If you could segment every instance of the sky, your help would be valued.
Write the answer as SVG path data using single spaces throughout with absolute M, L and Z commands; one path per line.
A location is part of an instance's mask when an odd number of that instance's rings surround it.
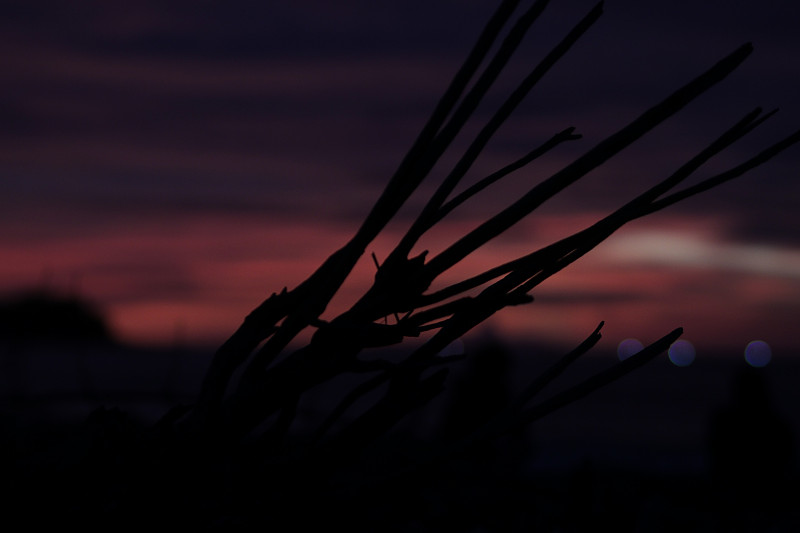
M 496 5 L 485 0 L 301 0 L 266 2 L 133 0 L 125 3 L 5 0 L 0 15 L 0 293 L 35 287 L 77 292 L 100 305 L 120 338 L 137 343 L 218 343 L 231 333 L 252 308 L 274 291 L 297 285 L 351 236 L 383 188 Z M 523 254 L 584 227 L 668 175 L 755 106 L 781 112 L 705 166 L 698 178 L 739 163 L 800 127 L 800 4 L 792 0 L 728 0 L 652 2 L 607 0 L 602 18 L 532 92 L 488 146 L 465 181 L 466 185 L 516 159 L 558 131 L 573 125 L 583 138 L 559 148 L 461 207 L 421 244 L 435 253 L 745 42 L 753 42 L 756 51 L 731 76 L 607 164 L 593 172 L 459 266 L 457 274 L 468 275 Z M 615 344 L 628 337 L 651 341 L 681 325 L 697 350 L 739 352 L 755 338 L 768 342 L 777 356 L 799 354 L 800 276 L 799 146 L 740 179 L 625 227 L 584 258 L 536 289 L 532 305 L 502 311 L 488 322 L 492 331 L 508 338 L 577 344 L 603 319 L 606 343 Z M 517 82 L 595 3 L 582 0 L 553 0 L 441 166 L 369 250 L 384 258 L 454 158 Z M 375 268 L 367 254 L 329 309 L 330 316 L 346 308 L 369 283 Z

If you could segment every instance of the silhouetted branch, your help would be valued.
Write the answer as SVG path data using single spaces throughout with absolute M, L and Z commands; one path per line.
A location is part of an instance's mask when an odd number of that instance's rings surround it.
M 520 1 L 504 0 L 488 22 L 469 55 L 434 110 L 429 120 L 359 230 L 350 242 L 328 258 L 314 274 L 290 293 L 293 305 L 275 320 L 270 316 L 264 322 L 273 324 L 286 317 L 278 332 L 267 326 L 259 339 L 253 335 L 250 327 L 243 325 L 243 331 L 237 332 L 217 355 L 204 385 L 200 410 L 208 410 L 224 393 L 232 370 L 242 364 L 260 342 L 271 336 L 266 345 L 256 354 L 247 371 L 248 379 L 252 381 L 260 378 L 263 371 L 298 334 L 320 316 L 368 245 L 396 213 L 419 184 L 437 158 L 430 155 L 430 144 Z M 271 305 L 267 305 L 265 314 L 272 314 Z M 421 167 L 421 160 L 427 163 Z
M 438 103 L 431 116 L 363 223 L 353 240 L 364 248 L 382 230 L 421 182 L 446 148 L 452 138 L 445 142 L 437 135 L 480 65 L 520 1 L 504 0 L 488 22 L 469 55 Z M 436 150 L 431 146 L 436 136 Z M 537 4 L 545 4 L 548 2 L 537 2 Z
M 597 327 L 582 343 L 569 353 L 561 357 L 558 361 L 543 372 L 527 386 L 523 392 L 511 404 L 496 415 L 486 423 L 464 439 L 460 444 L 461 449 L 468 449 L 477 443 L 495 438 L 517 426 L 525 405 L 529 401 L 534 397 L 546 386 L 554 380 L 579 358 L 593 348 L 602 337 L 600 331 L 604 324 L 601 322 Z
M 399 364 L 392 364 L 381 361 L 380 368 L 374 367 L 373 369 L 382 370 L 382 372 L 358 385 L 347 394 L 319 427 L 315 433 L 314 442 L 318 442 L 355 402 L 364 396 L 390 380 L 395 372 L 409 369 L 417 372 L 438 366 L 447 365 L 461 361 L 466 358 L 463 354 L 453 356 L 439 357 L 435 359 L 417 363 L 413 363 L 407 360 Z
M 287 302 L 288 294 L 285 287 L 280 294 L 274 293 L 265 301 L 245 318 L 244 322 L 230 338 L 218 349 L 206 374 L 196 406 L 196 413 L 205 416 L 217 411 L 234 372 L 263 340 L 273 334 L 276 330 L 276 324 L 289 313 Z
M 748 43 L 735 51 L 513 201 L 471 231 L 455 236 L 448 247 L 430 259 L 426 251 L 413 252 L 423 236 L 467 201 L 482 195 L 493 184 L 565 142 L 581 139 L 570 127 L 547 139 L 532 151 L 455 193 L 493 137 L 547 72 L 596 24 L 603 11 L 602 1 L 592 9 L 527 73 L 485 123 L 463 153 L 448 154 L 548 4 L 547 0 L 531 0 L 518 16 L 519 0 L 502 1 L 384 189 L 352 237 L 294 289 L 274 293 L 248 315 L 241 325 L 216 352 L 192 408 L 175 407 L 151 427 L 139 428 L 118 411 L 97 410 L 88 421 L 90 449 L 67 474 L 49 466 L 46 481 L 55 480 L 57 489 L 37 479 L 26 481 L 37 498 L 47 489 L 47 504 L 60 524 L 76 499 L 56 502 L 74 484 L 71 474 L 95 484 L 85 508 L 97 515 L 84 522 L 96 526 L 109 516 L 126 521 L 146 509 L 140 521 L 162 525 L 165 513 L 185 530 L 229 525 L 228 519 L 242 512 L 257 525 L 312 522 L 326 525 L 355 509 L 355 515 L 380 515 L 387 509 L 408 511 L 408 522 L 417 518 L 393 498 L 403 497 L 410 480 L 420 486 L 440 473 L 450 487 L 461 480 L 448 475 L 449 461 L 479 456 L 525 426 L 616 381 L 666 351 L 682 334 L 680 327 L 638 353 L 546 399 L 538 400 L 545 390 L 600 341 L 603 322 L 574 349 L 547 368 L 513 398 L 477 364 L 480 381 L 465 404 L 469 422 L 440 440 L 419 438 L 416 449 L 397 450 L 394 439 L 384 439 L 405 417 L 427 406 L 444 390 L 451 365 L 469 358 L 466 355 L 442 356 L 447 347 L 506 307 L 535 301 L 531 291 L 587 253 L 627 223 L 717 186 L 754 169 L 800 141 L 800 130 L 737 165 L 693 185 L 684 184 L 711 159 L 762 124 L 775 113 L 753 109 L 661 181 L 642 187 L 644 190 L 589 226 L 539 249 L 434 291 L 430 286 L 470 255 L 616 155 L 725 78 L 750 55 L 752 48 Z M 377 268 L 373 283 L 352 306 L 330 319 L 323 315 L 368 248 L 394 218 L 445 155 L 453 155 L 454 164 L 381 265 L 373 254 Z M 385 351 L 369 359 L 361 353 L 368 349 L 404 345 L 410 338 L 420 338 L 408 352 Z M 307 418 L 307 402 L 324 385 L 334 390 Z M 372 453 L 390 452 L 374 463 L 393 462 L 394 457 L 404 455 L 401 467 L 374 465 Z M 340 386 L 344 374 L 369 374 L 348 388 Z M 29 474 L 27 464 L 13 469 L 12 485 Z M 384 531 L 365 521 L 349 531 Z M 512 530 L 480 523 L 487 530 Z M 482 484 L 486 477 L 473 476 L 472 483 Z M 368 471 L 361 479 L 354 465 Z M 522 479 L 517 471 L 508 480 Z
M 758 108 L 745 116 L 702 151 L 670 176 L 593 225 L 546 247 L 488 270 L 483 273 L 421 297 L 417 304 L 421 306 L 427 306 L 462 293 L 501 276 L 515 272 L 515 277 L 505 281 L 506 285 L 519 285 L 527 278 L 536 277 L 536 283 L 531 282 L 526 286 L 528 290 L 588 252 L 626 223 L 674 203 L 673 196 L 657 201 L 656 199 L 682 182 L 711 158 L 751 131 L 773 115 L 775 110 L 762 116 Z M 695 194 L 712 187 L 701 188 L 706 182 L 717 184 L 741 175 L 748 170 L 772 157 L 798 140 L 797 134 L 789 137 L 750 161 L 723 175 L 723 179 L 712 178 L 686 190 Z M 676 193 L 678 198 L 687 197 L 684 193 Z
M 739 165 L 677 192 L 671 192 L 708 161 L 773 115 L 754 109 L 667 177 L 590 226 L 540 249 L 428 294 L 432 281 L 664 121 L 730 74 L 753 50 L 747 43 L 545 180 L 530 188 L 525 194 L 429 260 L 425 251 L 411 257 L 410 253 L 420 238 L 452 211 L 499 180 L 565 142 L 579 139 L 573 128 L 564 129 L 521 158 L 451 196 L 493 136 L 543 76 L 602 15 L 602 3 L 597 4 L 511 92 L 464 151 L 383 263 L 378 264 L 373 284 L 352 307 L 329 321 L 320 317 L 370 243 L 392 219 L 449 148 L 493 85 L 548 2 L 537 0 L 511 24 L 512 15 L 520 2 L 502 2 L 410 149 L 355 235 L 294 290 L 274 294 L 253 312 L 215 356 L 190 419 L 223 433 L 228 444 L 243 439 L 275 414 L 274 422 L 259 431 L 275 444 L 290 434 L 301 397 L 309 390 L 344 373 L 378 372 L 345 394 L 313 432 L 316 445 L 351 443 L 357 448 L 394 426 L 400 419 L 438 394 L 444 385 L 445 369 L 430 374 L 429 369 L 460 359 L 437 357 L 448 345 L 505 307 L 530 303 L 532 289 L 591 250 L 625 224 L 740 175 L 770 159 L 800 139 L 800 131 L 786 138 Z M 525 409 L 523 405 L 600 340 L 600 326 L 584 342 L 531 383 L 511 408 L 483 430 L 483 435 L 498 435 L 498 428 L 527 423 L 618 378 L 665 350 L 681 333 L 677 329 L 636 356 L 536 406 Z M 396 345 L 424 333 L 428 338 L 400 362 L 360 360 L 358 355 L 366 348 Z M 333 426 L 361 398 L 387 384 L 386 394 L 354 420 L 332 433 Z M 288 345 L 306 328 L 315 328 L 309 343 L 288 353 Z M 230 391 L 232 375 L 240 366 L 245 366 L 237 386 Z M 505 25 L 511 27 L 490 58 Z M 394 315 L 394 324 L 384 320 Z
M 484 223 L 435 257 L 431 259 L 427 266 L 427 275 L 434 278 L 453 266 L 475 250 L 511 227 L 543 203 L 606 161 L 682 108 L 691 101 L 730 74 L 752 51 L 752 45 L 746 44 L 723 59 L 703 74 L 680 89 L 622 129 L 609 137 L 562 170 L 535 187 L 510 206 Z
M 586 396 L 601 387 L 608 385 L 623 376 L 642 366 L 668 349 L 683 333 L 683 328 L 677 328 L 667 335 L 633 355 L 605 371 L 591 377 L 579 384 L 543 402 L 524 411 L 518 424 L 528 424 L 566 405 Z
M 444 390 L 444 384 L 448 369 L 442 369 L 427 377 L 423 378 L 418 370 L 406 366 L 402 371 L 392 374 L 387 392 L 384 396 L 335 436 L 329 445 L 341 451 L 346 450 L 348 455 L 357 455 L 363 447 L 392 428 L 404 417 L 414 410 L 421 408 Z
M 588 338 L 582 342 L 579 346 L 561 358 L 544 372 L 535 380 L 529 384 L 512 407 L 513 408 L 520 408 L 540 392 L 546 386 L 560 375 L 565 370 L 580 357 L 586 353 L 598 343 L 602 336 L 599 332 L 605 323 L 601 322 Z
M 489 186 L 540 157 L 558 145 L 564 142 L 574 140 L 578 140 L 583 137 L 578 134 L 574 134 L 574 127 L 570 127 L 556 134 L 550 139 L 518 160 L 506 166 L 481 180 L 468 188 L 442 205 L 426 229 L 430 229 L 434 225 L 440 221 L 448 214 L 471 197 L 475 196 Z
M 771 146 L 745 162 L 725 172 L 712 177 L 684 190 L 652 203 L 649 208 L 641 213 L 641 217 L 652 213 L 695 195 L 711 189 L 740 176 L 773 158 L 781 152 L 800 141 L 800 129 L 798 131 Z
M 452 171 L 445 179 L 431 198 L 415 222 L 389 257 L 405 257 L 422 234 L 430 228 L 444 202 L 467 172 L 495 133 L 533 88 L 557 62 L 598 19 L 602 13 L 602 3 L 600 1 L 536 67 L 509 96 L 467 149 Z M 512 30 L 508 40 L 514 37 L 514 49 L 528 28 L 522 21 L 527 21 L 524 16 Z M 537 2 L 528 14 L 533 20 L 541 12 L 533 10 L 545 2 Z M 489 83 L 493 82 L 499 72 L 493 72 L 494 62 L 486 70 L 491 74 Z M 502 56 L 503 60 L 496 66 L 501 69 L 505 64 L 506 57 Z M 503 48 L 497 55 L 502 55 Z M 513 49 L 508 52 L 509 56 Z

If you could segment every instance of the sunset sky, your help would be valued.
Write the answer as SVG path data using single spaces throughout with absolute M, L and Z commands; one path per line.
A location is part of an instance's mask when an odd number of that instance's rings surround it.
M 7 0 L 0 11 L 0 72 L 0 292 L 43 286 L 79 292 L 102 307 L 121 338 L 142 343 L 218 342 L 235 329 L 246 314 L 272 292 L 298 284 L 357 229 L 495 7 L 489 0 L 403 0 L 179 1 L 79 2 Z M 756 51 L 734 74 L 629 149 L 572 187 L 464 264 L 460 274 L 476 273 L 580 229 L 664 178 L 754 107 L 782 110 L 757 130 L 710 162 L 698 178 L 737 164 L 800 127 L 800 4 L 794 0 L 674 0 L 667 2 L 607 0 L 603 17 L 533 92 L 480 157 L 465 186 L 520 157 L 558 131 L 573 125 L 584 139 L 562 146 L 462 207 L 422 244 L 435 253 L 745 42 L 753 42 Z M 495 315 L 490 327 L 510 337 L 578 344 L 603 319 L 606 342 L 614 345 L 629 336 L 651 341 L 680 325 L 698 349 L 740 351 L 754 338 L 768 341 L 777 355 L 800 354 L 800 145 L 740 179 L 626 227 L 586 257 L 534 291 L 535 303 Z M 439 171 L 370 250 L 384 258 L 442 173 L 511 89 L 595 3 L 582 0 L 553 0 Z M 328 314 L 353 301 L 375 273 L 367 255 Z

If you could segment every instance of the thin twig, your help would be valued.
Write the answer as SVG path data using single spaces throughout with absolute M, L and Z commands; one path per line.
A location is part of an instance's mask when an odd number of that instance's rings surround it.
M 435 257 L 427 265 L 428 275 L 433 279 L 460 261 L 475 250 L 513 226 L 545 201 L 558 193 L 606 161 L 662 122 L 680 110 L 691 101 L 727 76 L 747 58 L 752 51 L 752 46 L 748 43 L 721 60 L 707 71 L 647 111 L 628 125 L 606 139 L 565 168 L 532 189 L 513 204 L 482 224 Z
M 665 351 L 683 334 L 683 328 L 677 328 L 654 343 L 646 347 L 639 352 L 612 367 L 589 378 L 577 385 L 543 402 L 524 411 L 518 422 L 516 427 L 530 423 L 593 392 L 598 389 L 611 383 L 645 364 Z
M 547 141 L 521 158 L 486 177 L 471 186 L 455 197 L 443 204 L 432 220 L 428 229 L 440 221 L 456 208 L 470 198 L 475 196 L 489 186 L 540 157 L 563 142 L 582 139 L 581 134 L 574 134 L 575 127 L 570 127 L 556 134 Z
M 389 257 L 399 258 L 407 256 L 417 241 L 431 227 L 431 221 L 436 219 L 438 211 L 497 131 L 545 74 L 556 64 L 577 41 L 601 16 L 603 3 L 600 2 L 572 29 L 562 41 L 558 43 L 509 96 L 480 132 L 450 173 L 431 197 L 421 213 L 393 251 Z M 527 29 L 521 19 L 518 23 L 520 41 Z M 539 2 L 526 15 L 531 14 L 530 18 L 535 19 L 541 11 L 533 12 Z M 513 48 L 519 43 L 513 43 Z M 498 67 L 502 68 L 504 62 Z M 492 80 L 497 76 L 493 75 Z

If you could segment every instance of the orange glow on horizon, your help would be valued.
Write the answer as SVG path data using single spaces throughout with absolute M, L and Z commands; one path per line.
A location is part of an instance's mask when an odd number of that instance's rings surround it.
M 259 216 L 218 217 L 152 221 L 61 241 L 5 246 L 7 260 L 0 267 L 5 290 L 38 284 L 45 269 L 53 272 L 52 285 L 65 287 L 64 279 L 75 279 L 76 289 L 101 305 L 121 338 L 140 343 L 218 343 L 225 339 L 251 310 L 273 292 L 295 287 L 356 230 L 346 224 L 289 224 Z M 686 334 L 698 347 L 745 343 L 754 338 L 767 338 L 773 346 L 792 345 L 800 287 L 797 279 L 684 264 L 678 267 L 668 261 L 647 263 L 619 256 L 618 250 L 626 238 L 626 230 L 532 291 L 536 301 L 531 305 L 503 310 L 490 319 L 486 326 L 511 338 L 541 340 L 572 345 L 583 339 L 601 320 L 605 320 L 604 336 L 613 344 L 629 336 L 653 341 L 679 325 L 686 327 Z M 595 219 L 595 215 L 583 213 L 571 218 L 565 215 L 533 218 L 457 268 L 458 277 L 469 276 L 523 254 Z M 354 302 L 370 284 L 375 270 L 368 252 L 384 257 L 399 235 L 395 229 L 379 239 L 366 254 L 324 316 L 330 318 Z M 447 221 L 439 235 L 425 243 L 434 253 L 475 225 L 473 221 Z M 671 228 L 697 227 L 697 221 L 660 218 L 661 231 L 681 236 Z M 442 283 L 458 280 L 455 273 L 448 273 Z M 706 236 L 714 243 L 715 230 Z

